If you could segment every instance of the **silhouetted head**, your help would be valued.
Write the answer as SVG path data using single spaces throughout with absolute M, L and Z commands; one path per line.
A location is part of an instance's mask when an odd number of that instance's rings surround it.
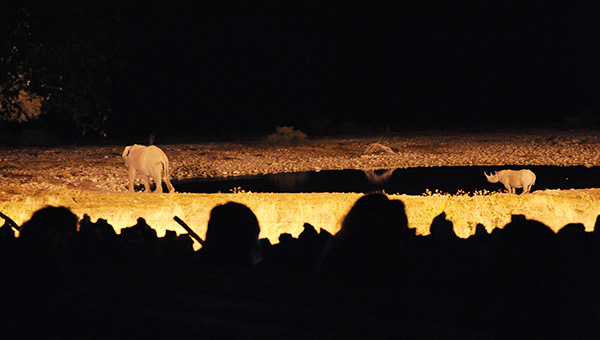
M 258 238 L 260 230 L 258 221 L 254 213 L 245 205 L 233 202 L 229 202 L 223 205 L 218 205 L 212 209 L 208 225 L 205 242 L 203 246 L 202 251 L 207 261 L 216 262 L 220 264 L 239 266 L 244 266 L 251 265 L 256 262 L 260 255 Z
M 79 223 L 79 233 L 81 237 L 88 240 L 92 240 L 104 242 L 115 240 L 117 237 L 117 235 L 112 225 L 111 225 L 104 219 L 99 218 L 95 223 L 92 223 L 90 217 L 86 214 L 83 218 Z
M 402 251 L 412 242 L 414 235 L 414 230 L 408 228 L 408 223 L 403 202 L 396 200 L 389 200 L 385 194 L 370 194 L 362 197 L 355 203 L 343 221 L 340 231 L 335 235 L 325 252 L 321 269 L 326 270 L 330 268 L 365 269 L 373 269 L 386 267 L 397 262 Z
M 566 255 L 572 258 L 584 254 L 587 250 L 586 240 L 588 239 L 588 235 L 585 230 L 585 226 L 580 223 L 571 223 L 566 225 L 558 231 L 557 236 L 558 241 L 562 246 L 562 248 Z
M 557 235 L 562 238 L 577 237 L 586 235 L 585 227 L 583 224 L 579 223 L 571 223 L 566 225 L 558 231 Z
M 23 224 L 19 237 L 23 242 L 48 247 L 49 250 L 62 250 L 66 247 L 73 236 L 77 231 L 78 217 L 67 208 L 63 207 L 56 207 L 48 206 L 37 211 L 32 215 L 31 219 Z
M 521 215 L 513 215 L 511 222 L 504 227 L 501 234 L 502 238 L 510 240 L 512 242 L 520 241 L 520 242 L 534 246 L 539 243 L 552 241 L 555 237 L 555 233 L 547 226 L 539 221 L 527 219 Z
M 480 223 L 479 222 L 476 226 L 476 230 L 475 231 L 474 236 L 485 236 L 489 235 L 484 225 Z
M 456 235 L 453 228 L 453 223 L 447 219 L 444 211 L 434 218 L 430 227 L 430 236 L 436 240 L 445 241 L 452 241 L 456 239 Z
M 505 226 L 498 234 L 496 252 L 502 261 L 506 261 L 516 263 L 520 265 L 528 264 L 543 267 L 541 262 L 552 261 L 552 258 L 556 256 L 556 235 L 549 227 L 538 221 L 525 219 L 524 217 L 513 215 L 512 221 Z

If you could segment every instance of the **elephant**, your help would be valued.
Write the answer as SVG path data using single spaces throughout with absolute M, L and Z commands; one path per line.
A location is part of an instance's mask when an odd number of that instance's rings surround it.
M 509 192 L 515 194 L 516 192 L 516 188 L 523 188 L 521 194 L 524 194 L 530 192 L 532 186 L 535 184 L 536 176 L 532 171 L 527 169 L 526 169 L 516 171 L 514 170 L 502 170 L 497 172 L 491 173 L 489 176 L 485 171 L 484 174 L 486 177 L 488 182 L 492 183 L 496 183 L 498 182 L 502 183 Z
M 122 155 L 128 168 L 129 180 L 129 192 L 134 192 L 134 179 L 136 172 L 139 172 L 144 182 L 145 192 L 151 192 L 149 178 L 149 176 L 153 178 L 156 185 L 155 193 L 163 193 L 162 184 L 163 180 L 167 186 L 169 193 L 176 191 L 170 182 L 168 158 L 162 150 L 154 145 L 146 146 L 136 144 L 134 145 L 126 146 Z

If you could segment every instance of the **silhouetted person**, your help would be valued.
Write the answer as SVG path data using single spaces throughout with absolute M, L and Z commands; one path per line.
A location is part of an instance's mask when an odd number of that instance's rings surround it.
M 533 220 L 527 220 L 523 215 L 513 215 L 511 222 L 504 227 L 498 234 L 496 251 L 498 252 L 499 260 L 505 263 L 509 262 L 520 267 L 530 266 L 536 267 L 541 263 L 550 263 L 555 260 L 557 240 L 556 235 L 549 227 L 540 222 Z M 541 270 L 544 268 L 537 268 Z
M 456 241 L 457 236 L 456 235 L 453 228 L 453 224 L 451 221 L 447 220 L 445 212 L 443 212 L 435 217 L 430 227 L 430 235 L 429 237 L 437 243 L 446 244 Z
M 318 271 L 329 272 L 327 271 L 353 273 L 357 275 L 375 273 L 383 273 L 393 270 L 400 260 L 404 251 L 411 245 L 414 235 L 414 230 L 408 228 L 408 223 L 403 203 L 398 200 L 390 200 L 383 194 L 370 194 L 359 198 L 344 219 L 340 230 L 329 242 L 318 267 Z
M 233 202 L 229 202 L 225 204 L 216 206 L 212 209 L 209 220 L 204 244 L 200 251 L 201 260 L 205 265 L 219 267 L 219 266 L 232 267 L 250 267 L 261 261 L 261 255 L 258 238 L 260 230 L 258 221 L 254 213 L 246 206 L 242 204 Z
M 540 222 L 533 220 L 528 220 L 522 215 L 513 215 L 511 222 L 498 232 L 493 263 L 497 287 L 492 290 L 498 293 L 498 321 L 504 336 L 509 337 L 545 338 L 553 333 L 561 318 L 555 311 L 560 310 L 560 303 L 556 295 L 560 284 L 556 279 L 557 272 L 559 267 L 557 261 L 558 251 L 556 235 L 549 227 Z
M 304 225 L 304 230 L 299 235 L 297 240 L 298 256 L 299 265 L 303 268 L 313 270 L 319 259 L 322 250 L 332 235 L 322 228 L 318 233 L 312 224 L 306 223 Z
M 580 223 L 572 223 L 566 225 L 558 231 L 557 236 L 564 258 L 563 260 L 573 262 L 569 265 L 582 265 L 590 256 L 590 248 L 589 235 L 585 231 L 585 226 Z
M 146 219 L 139 217 L 136 224 L 130 227 L 121 229 L 121 232 L 117 240 L 117 243 L 122 257 L 122 261 L 138 266 L 141 265 L 146 266 L 155 264 L 155 247 L 158 239 L 156 230 L 149 226 L 145 220 Z
M 491 235 L 486 230 L 484 225 L 478 223 L 474 234 L 467 238 L 462 246 L 465 248 L 465 256 L 464 260 L 468 261 L 468 265 L 473 266 L 479 266 L 480 268 L 474 270 L 478 271 L 483 268 L 489 268 L 489 262 L 491 254 L 490 246 L 492 239 Z
M 19 239 L 28 246 L 37 247 L 40 251 L 44 250 L 61 252 L 66 249 L 73 237 L 77 232 L 78 217 L 65 207 L 56 207 L 48 206 L 37 211 L 32 215 L 31 219 L 23 224 L 20 233 Z
M 436 262 L 443 261 L 454 260 L 448 256 L 451 251 L 455 250 L 457 242 L 457 238 L 453 228 L 453 223 L 446 218 L 445 212 L 443 212 L 434 218 L 430 227 L 430 235 L 418 237 L 419 251 L 422 251 L 426 258 L 434 258 Z
M 147 224 L 144 218 L 140 217 L 135 225 L 121 230 L 121 237 L 131 242 L 140 242 L 152 245 L 157 239 L 157 234 L 155 230 Z
M 299 270 L 313 272 L 320 258 L 322 252 L 328 239 L 332 237 L 327 231 L 322 229 L 319 233 L 310 223 L 305 223 L 303 231 L 295 239 L 290 233 L 282 233 L 279 237 L 279 242 L 275 245 L 267 245 L 261 249 L 268 263 L 265 265 L 274 267 L 279 271 L 285 271 L 296 272 Z
M 30 219 L 22 225 L 20 235 L 18 239 L 19 246 L 17 260 L 19 269 L 12 278 L 18 286 L 18 290 L 14 290 L 9 303 L 11 316 L 15 317 L 11 325 L 18 329 L 27 331 L 23 337 L 28 338 L 38 338 L 43 335 L 58 338 L 62 336 L 54 336 L 47 332 L 38 332 L 38 328 L 48 330 L 54 330 L 58 328 L 62 317 L 60 306 L 65 288 L 77 277 L 77 273 L 73 272 L 69 260 L 72 256 L 72 246 L 76 237 L 78 217 L 65 207 L 54 207 L 48 206 L 35 212 Z
M 90 217 L 86 214 L 80 222 L 80 229 L 79 231 L 82 237 L 86 239 L 95 243 L 100 243 L 100 244 L 112 242 L 116 239 L 117 235 L 113 227 L 104 219 L 99 219 L 95 222 L 91 222 Z
M 112 226 L 104 219 L 99 218 L 96 222 L 92 223 L 90 217 L 86 214 L 79 223 L 79 257 L 87 256 L 87 258 L 81 258 L 96 264 L 100 261 L 104 261 L 108 263 L 115 263 L 120 260 L 120 255 L 118 251 L 118 236 Z
M 489 235 L 484 225 L 480 223 L 479 222 L 476 226 L 476 228 L 475 232 L 473 236 L 476 238 L 485 238 Z
M 175 268 L 175 266 L 183 266 L 188 264 L 194 254 L 193 247 L 193 241 L 189 235 L 190 234 L 182 234 L 178 236 L 174 230 L 166 230 L 164 236 L 158 239 L 156 243 L 155 254 L 156 259 L 163 263 L 168 264 L 171 268 Z
M 418 244 L 418 250 L 420 253 L 415 257 L 418 264 L 418 279 L 429 285 L 443 296 L 451 296 L 440 287 L 458 287 L 467 289 L 468 278 L 464 270 L 467 265 L 466 260 L 466 256 L 467 250 L 465 241 L 456 236 L 452 222 L 446 218 L 445 211 L 434 218 L 430 227 L 430 235 L 419 237 Z

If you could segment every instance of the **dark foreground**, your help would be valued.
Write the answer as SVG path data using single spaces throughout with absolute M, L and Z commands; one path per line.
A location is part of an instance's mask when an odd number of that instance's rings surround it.
M 441 215 L 432 223 L 430 236 L 418 237 L 405 226 L 401 201 L 390 201 L 380 195 L 368 195 L 372 200 L 359 200 L 342 225 L 342 230 L 334 237 L 323 231 L 319 234 L 308 224 L 297 240 L 283 234 L 277 246 L 261 240 L 262 262 L 254 252 L 254 261 L 235 261 L 228 255 L 244 246 L 231 241 L 231 249 L 209 252 L 218 235 L 207 232 L 205 247 L 194 253 L 189 235 L 166 234 L 162 239 L 142 220 L 117 236 L 106 222 L 79 221 L 79 230 L 61 226 L 78 224 L 76 217 L 66 210 L 47 210 L 23 225 L 20 238 L 16 238 L 8 222 L 0 230 L 0 306 L 3 338 L 108 339 L 122 338 L 219 339 L 294 339 L 401 338 L 405 339 L 460 338 L 502 339 L 507 338 L 597 338 L 600 333 L 600 236 L 598 232 L 585 233 L 582 225 L 568 225 L 556 234 L 540 223 L 515 216 L 513 222 L 489 235 L 480 227 L 475 236 L 465 240 L 454 236 L 451 223 Z M 208 229 L 216 230 L 216 220 Z

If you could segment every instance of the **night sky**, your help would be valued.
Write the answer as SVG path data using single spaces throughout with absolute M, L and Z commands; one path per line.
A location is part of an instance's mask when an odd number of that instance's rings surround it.
M 108 128 L 171 133 L 175 131 L 203 134 L 234 133 L 269 133 L 278 125 L 291 125 L 310 134 L 344 131 L 341 127 L 363 126 L 375 131 L 414 128 L 464 128 L 561 126 L 566 117 L 584 113 L 596 115 L 600 112 L 600 13 L 596 7 L 573 1 L 465 1 L 366 2 L 358 6 L 347 3 L 331 5 L 321 1 L 293 1 L 199 2 L 192 7 L 152 1 L 142 8 L 124 6 L 122 19 L 115 29 L 118 49 L 116 56 L 123 64 L 113 79 L 112 113 Z

